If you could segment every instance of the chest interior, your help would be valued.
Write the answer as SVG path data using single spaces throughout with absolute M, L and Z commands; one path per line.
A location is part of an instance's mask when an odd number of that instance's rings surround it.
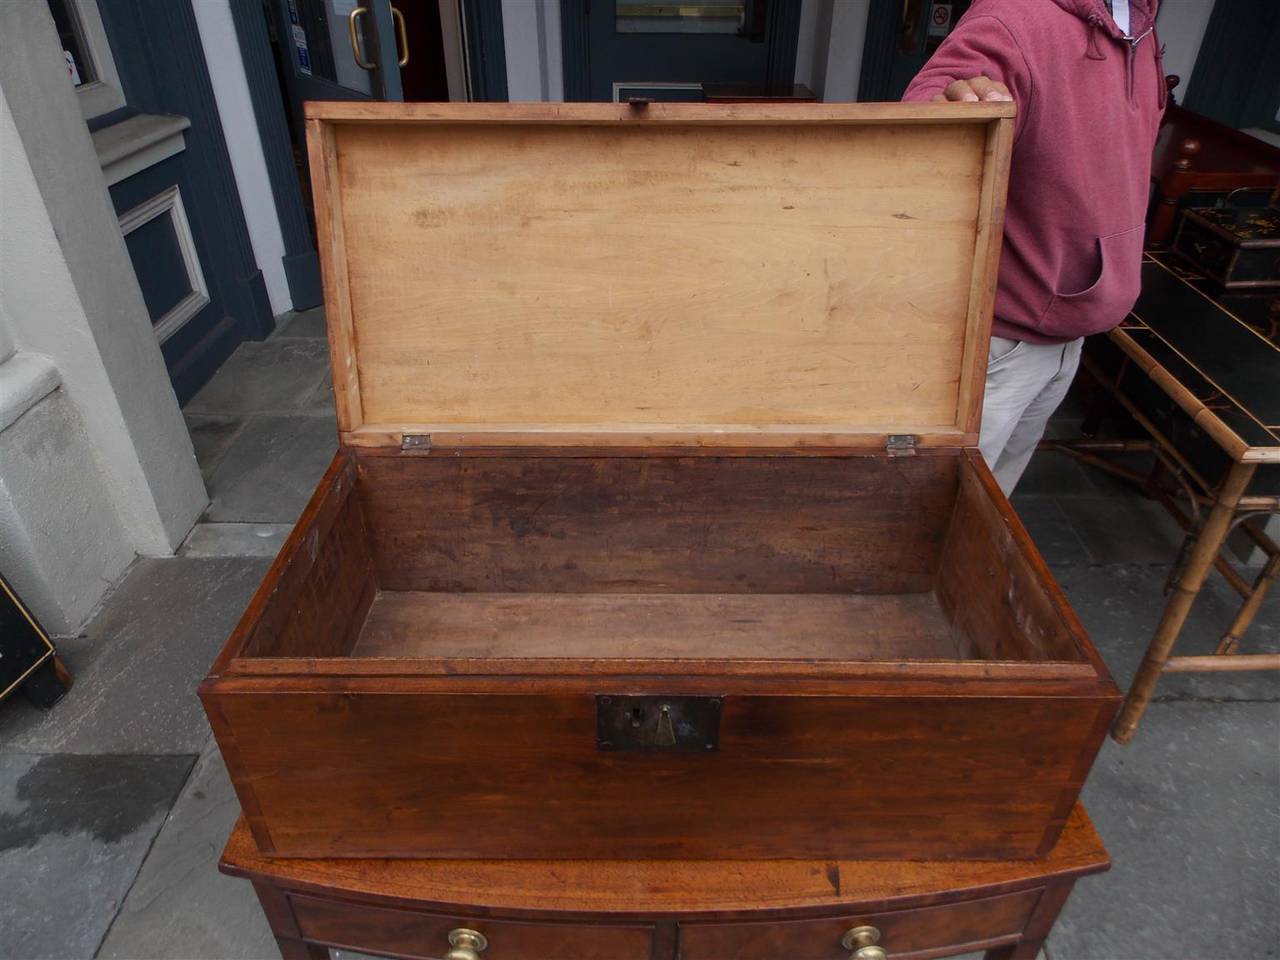
M 528 660 L 914 661 L 985 660 L 1070 661 L 1084 658 L 1062 613 L 1046 593 L 1044 572 L 1019 544 L 970 456 L 648 457 L 622 456 L 340 457 L 320 493 L 282 579 L 287 592 L 245 640 L 241 657 L 335 657 L 447 661 Z

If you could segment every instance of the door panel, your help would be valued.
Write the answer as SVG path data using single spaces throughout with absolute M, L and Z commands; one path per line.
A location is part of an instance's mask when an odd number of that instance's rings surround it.
M 971 0 L 906 0 L 901 6 L 901 18 L 896 35 L 884 99 L 898 101 L 912 80 L 949 34 L 957 21 L 969 8 Z
M 399 68 L 403 53 L 398 26 L 402 22 L 388 0 L 272 0 L 271 10 L 281 68 L 295 125 L 301 124 L 301 103 L 310 100 L 403 100 Z
M 713 82 L 765 86 L 769 57 L 767 38 L 769 3 L 784 0 L 711 0 L 679 4 L 630 0 L 593 0 L 588 13 L 591 100 L 622 101 L 631 96 L 645 96 L 657 100 L 701 99 L 701 84 Z

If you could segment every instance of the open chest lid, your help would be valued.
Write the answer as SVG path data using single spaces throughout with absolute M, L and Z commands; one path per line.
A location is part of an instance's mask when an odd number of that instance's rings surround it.
M 421 450 L 472 447 L 894 447 L 974 445 L 977 439 L 1013 124 L 1011 104 L 724 104 L 307 104 L 308 136 L 340 435 L 344 444 Z

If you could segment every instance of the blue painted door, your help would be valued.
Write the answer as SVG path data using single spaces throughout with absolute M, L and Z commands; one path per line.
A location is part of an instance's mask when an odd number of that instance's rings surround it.
M 399 64 L 407 55 L 403 14 L 387 0 L 271 0 L 270 4 L 277 51 L 289 101 L 291 118 L 296 125 L 301 123 L 303 103 L 309 100 L 403 100 Z
M 764 87 L 768 70 L 767 25 L 769 21 L 767 4 L 793 0 L 704 0 L 700 2 L 663 3 L 632 0 L 591 0 L 588 9 L 590 96 L 593 101 L 623 101 L 636 95 L 658 100 L 702 100 L 705 82 Z
M 98 0 L 97 4 L 126 105 L 89 121 L 92 131 L 131 121 L 185 119 L 189 124 L 173 141 L 175 151 L 124 175 L 109 177 L 109 192 L 154 331 L 180 404 L 192 397 L 242 340 L 266 337 L 274 325 L 265 282 L 254 255 L 225 141 L 191 0 Z M 81 5 L 65 0 L 63 10 L 79 10 Z

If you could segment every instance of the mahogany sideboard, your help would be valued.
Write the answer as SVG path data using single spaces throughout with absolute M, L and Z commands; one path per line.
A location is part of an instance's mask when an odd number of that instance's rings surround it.
M 1076 805 L 1056 846 L 1045 859 L 1031 861 L 596 861 L 281 859 L 261 855 L 243 819 L 237 823 L 221 859 L 222 872 L 251 880 L 285 960 L 324 960 L 333 948 L 425 960 L 885 960 L 926 960 L 985 950 L 986 960 L 1035 960 L 1077 878 L 1109 869 L 1110 860 L 1083 807 Z
M 1280 149 L 1247 134 L 1179 106 L 1171 105 L 1166 114 L 1153 152 L 1152 183 L 1153 194 L 1148 218 L 1146 247 L 1161 250 L 1172 241 L 1181 209 L 1189 204 L 1209 206 L 1239 190 L 1272 191 L 1280 184 Z

